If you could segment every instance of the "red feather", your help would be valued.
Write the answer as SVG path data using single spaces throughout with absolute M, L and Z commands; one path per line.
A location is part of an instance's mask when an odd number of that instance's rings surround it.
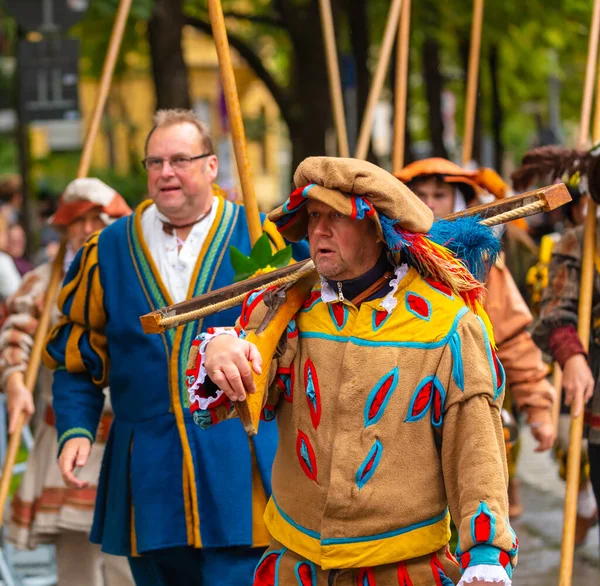
M 452 296 L 452 290 L 448 286 L 443 283 L 439 281 L 434 280 L 431 278 L 425 278 L 426 282 L 432 287 L 437 290 L 448 296 Z

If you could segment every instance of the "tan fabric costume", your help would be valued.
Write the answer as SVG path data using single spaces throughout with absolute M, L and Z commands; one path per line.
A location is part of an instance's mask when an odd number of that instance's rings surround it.
M 274 541 L 256 571 L 254 586 L 331 584 L 445 586 L 460 582 L 459 565 L 446 547 L 450 537 L 450 513 L 459 531 L 458 561 L 469 576 L 507 584 L 517 557 L 517 540 L 508 522 L 507 473 L 500 411 L 504 388 L 504 372 L 497 358 L 485 324 L 446 283 L 424 277 L 406 264 L 397 265 L 388 295 L 355 306 L 322 280 L 288 328 L 271 368 L 271 383 L 263 414 L 266 420 L 277 418 L 279 445 L 273 468 L 273 492 L 264 517 Z M 413 221 L 413 228 L 427 223 L 425 206 L 392 176 L 367 163 L 341 159 L 310 158 L 296 172 L 297 191 L 271 216 L 285 237 L 302 237 L 306 232 L 306 216 L 292 216 L 303 204 L 297 196 L 320 199 L 338 210 L 346 203 L 350 217 L 374 217 L 383 223 L 384 198 L 389 216 Z M 197 424 L 231 417 L 233 408 L 222 392 L 206 392 L 202 358 L 205 346 L 218 331 L 196 340 L 190 363 L 190 401 Z M 259 327 L 268 311 L 261 292 L 248 295 L 236 330 L 241 337 Z

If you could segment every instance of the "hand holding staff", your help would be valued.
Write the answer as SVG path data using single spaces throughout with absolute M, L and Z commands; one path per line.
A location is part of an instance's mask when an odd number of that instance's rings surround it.
M 99 128 L 109 91 L 127 20 L 131 6 L 133 0 L 121 0 L 118 9 L 103 69 L 95 107 L 85 141 L 77 174 L 77 178 L 86 177 L 89 171 L 93 147 Z M 32 349 L 25 376 L 25 385 L 33 393 L 39 371 L 44 342 L 49 328 L 51 314 L 62 278 L 63 263 L 67 242 L 63 239 L 53 264 L 51 276 L 46 294 L 44 306 L 35 335 Z M 26 418 L 26 414 L 22 413 L 19 418 L 15 429 L 10 438 L 8 449 L 0 481 L 0 526 L 2 525 L 5 506 L 9 491 L 12 472 L 16 459 L 21 440 L 21 435 Z
M 577 401 L 571 407 L 571 420 L 570 439 L 567 460 L 567 486 L 564 509 L 564 520 L 561 551 L 561 561 L 559 586 L 570 586 L 572 582 L 573 565 L 575 542 L 575 530 L 580 469 L 581 450 L 583 430 L 583 412 L 575 416 L 574 411 Z M 583 346 L 587 351 L 589 344 L 593 288 L 596 222 L 596 203 L 589 201 L 585 226 L 581 273 L 578 324 L 578 333 Z M 595 74 L 598 66 L 598 49 L 600 34 L 600 0 L 595 0 L 591 26 L 578 144 L 578 148 L 584 148 L 588 142 Z M 596 131 L 599 127 L 600 113 L 600 93 L 597 97 L 594 130 L 594 140 L 598 140 L 600 136 L 596 135 Z

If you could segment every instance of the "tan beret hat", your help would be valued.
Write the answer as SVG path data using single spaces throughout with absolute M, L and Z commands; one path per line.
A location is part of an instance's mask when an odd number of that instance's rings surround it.
M 392 220 L 397 220 L 400 227 L 411 232 L 427 233 L 433 224 L 433 213 L 410 189 L 388 172 L 367 161 L 349 158 L 321 157 L 309 157 L 300 164 L 294 175 L 294 182 L 297 188 L 283 205 L 278 207 L 269 214 L 269 219 L 275 223 L 284 237 L 291 241 L 299 241 L 307 235 L 308 216 L 305 205 L 308 198 L 323 202 L 345 215 L 358 219 L 369 217 L 376 223 L 379 233 L 382 233 L 379 214 L 383 214 Z

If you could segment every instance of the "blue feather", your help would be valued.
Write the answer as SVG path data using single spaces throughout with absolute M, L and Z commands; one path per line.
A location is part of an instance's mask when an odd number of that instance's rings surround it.
M 497 259 L 501 251 L 501 242 L 492 229 L 481 224 L 481 217 L 476 216 L 462 217 L 450 221 L 442 219 L 435 221 L 427 236 L 430 240 L 451 250 L 456 256 L 469 270 L 475 278 L 483 282 L 489 269 Z M 410 248 L 402 236 L 394 227 L 399 223 L 380 213 L 379 217 L 384 238 L 389 249 L 393 252 L 404 251 L 408 258 L 409 264 L 418 266 L 418 259 L 412 257 Z
M 401 235 L 396 231 L 395 227 L 398 221 L 393 220 L 382 214 L 379 214 L 379 218 L 382 229 L 382 232 L 386 243 L 391 252 L 397 252 L 405 248 L 406 244 Z
M 432 241 L 449 249 L 463 262 L 475 278 L 483 282 L 489 269 L 496 261 L 501 251 L 501 241 L 495 234 L 492 228 L 482 225 L 480 216 L 471 216 L 469 217 L 460 217 L 454 220 L 439 220 L 435 221 L 428 235 Z

